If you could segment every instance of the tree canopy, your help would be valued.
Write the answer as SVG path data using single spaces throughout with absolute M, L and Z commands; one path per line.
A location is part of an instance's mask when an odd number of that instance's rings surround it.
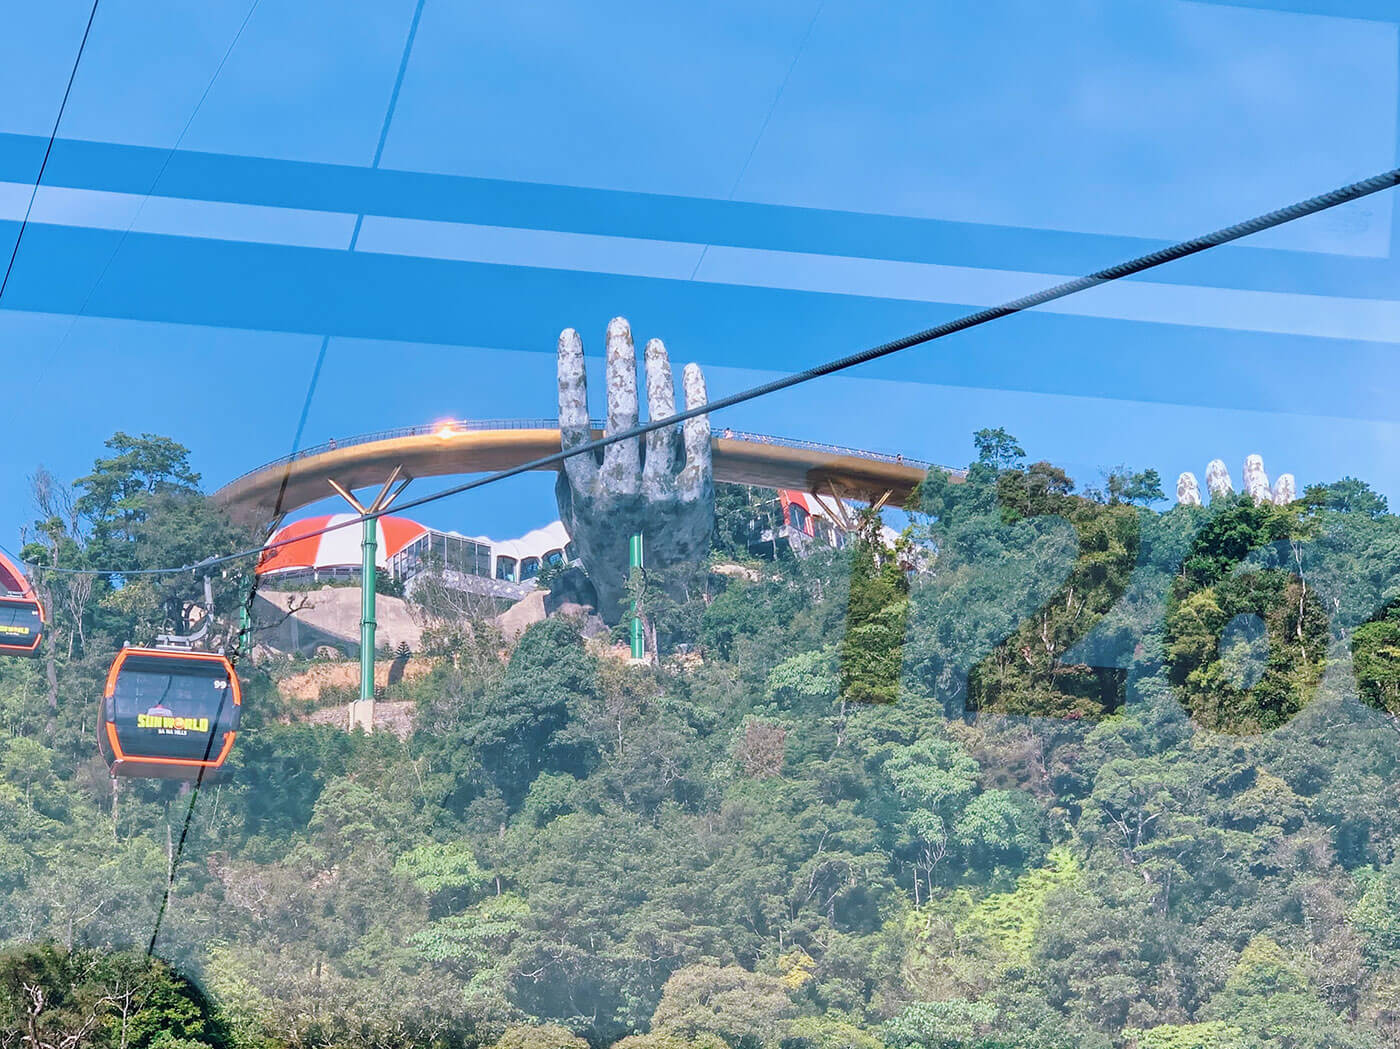
M 860 515 L 841 550 L 815 546 L 800 557 L 775 539 L 782 511 L 761 491 L 722 488 L 707 574 L 691 591 L 641 603 L 659 658 L 634 664 L 586 617 L 553 615 L 508 641 L 489 618 L 495 609 L 434 584 L 418 611 L 431 630 L 420 673 L 390 687 L 413 716 L 406 734 L 343 732 L 331 697 L 315 705 L 292 686 L 319 665 L 301 657 L 240 658 L 245 724 L 226 776 L 190 792 L 169 781 L 128 781 L 114 792 L 92 744 L 95 695 L 114 648 L 208 613 L 230 643 L 249 568 L 235 565 L 208 611 L 196 573 L 142 583 L 137 568 L 197 562 L 250 541 L 200 493 L 187 451 L 168 437 L 118 435 L 74 486 L 35 471 L 35 523 L 25 537 L 53 622 L 39 659 L 0 665 L 0 1046 L 145 1049 L 1156 1049 L 1379 1049 L 1400 1037 L 1400 519 L 1360 480 L 1311 487 L 1294 506 L 1255 505 L 1243 497 L 1163 510 L 1158 473 L 1121 467 L 1088 490 L 1002 429 L 982 430 L 966 475 L 932 471 L 901 516 Z M 43 568 L 121 568 L 128 576 L 45 573 Z

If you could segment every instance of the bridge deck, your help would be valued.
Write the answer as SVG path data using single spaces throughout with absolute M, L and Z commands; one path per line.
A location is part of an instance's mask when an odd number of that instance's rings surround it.
M 395 465 L 414 478 L 480 473 L 506 469 L 560 451 L 560 433 L 553 420 L 488 420 L 424 426 L 367 434 L 341 441 L 327 443 L 261 466 L 217 490 L 213 498 L 247 520 L 270 519 L 281 495 L 281 513 L 289 513 L 332 494 L 329 478 L 353 490 L 382 483 Z M 931 467 L 929 463 L 900 456 L 723 429 L 712 440 L 716 481 L 829 493 L 833 489 L 843 497 L 868 502 L 890 493 L 891 502 L 902 503 Z M 595 436 L 602 436 L 601 423 L 595 422 Z M 962 471 L 949 471 L 960 480 Z

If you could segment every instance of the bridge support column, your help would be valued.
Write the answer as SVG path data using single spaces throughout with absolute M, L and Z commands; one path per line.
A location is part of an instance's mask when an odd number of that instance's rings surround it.
M 642 620 L 639 614 L 638 602 L 635 595 L 632 602 L 632 615 L 630 626 L 631 659 L 642 660 L 646 657 L 645 639 Z M 640 532 L 631 536 L 629 544 L 629 575 L 644 568 L 644 555 L 643 536 Z
M 376 558 L 378 518 L 366 517 L 363 522 L 362 553 L 362 603 L 360 645 L 360 689 L 358 703 L 351 709 L 351 730 L 358 724 L 362 724 L 366 732 L 372 731 L 373 723 L 376 620 L 375 607 L 377 576 Z
M 360 681 L 359 698 L 350 704 L 348 729 L 362 728 L 367 733 L 373 731 L 375 698 L 376 594 L 378 521 L 412 479 L 406 477 L 394 488 L 402 472 L 402 466 L 396 467 L 368 506 L 362 505 L 348 489 L 331 478 L 329 484 L 362 518 L 362 551 L 360 649 Z

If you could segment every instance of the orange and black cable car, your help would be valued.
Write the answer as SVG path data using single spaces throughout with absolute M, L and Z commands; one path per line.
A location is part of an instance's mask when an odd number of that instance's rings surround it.
M 17 564 L 0 552 L 0 654 L 31 656 L 36 655 L 41 641 L 46 620 L 43 608 L 32 586 Z
M 241 714 L 241 692 L 238 678 L 230 661 L 220 654 L 126 647 L 118 653 L 109 671 L 99 711 L 98 730 L 99 749 L 114 776 L 149 777 L 190 780 L 203 778 L 221 768 L 232 750 Z

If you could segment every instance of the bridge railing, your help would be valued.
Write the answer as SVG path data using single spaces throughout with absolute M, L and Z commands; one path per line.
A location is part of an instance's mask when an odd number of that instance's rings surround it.
M 926 471 L 935 464 L 926 461 L 906 456 L 848 447 L 813 441 L 775 436 L 725 428 L 711 432 L 713 436 L 760 444 L 765 444 L 797 449 L 812 450 L 835 455 L 846 456 L 888 463 L 909 465 Z M 960 474 L 963 470 L 953 471 Z
M 518 419 L 503 419 L 456 420 L 394 428 L 355 435 L 344 439 L 334 438 L 313 446 L 308 446 L 265 463 L 248 471 L 227 483 L 227 487 L 267 470 L 286 465 L 327 452 L 385 440 L 431 435 L 446 432 L 454 433 L 473 431 L 547 429 L 558 429 L 558 419 Z M 604 420 L 590 420 L 590 426 L 595 429 L 604 429 Z
M 557 429 L 558 418 L 541 419 L 490 419 L 456 420 L 388 429 L 361 434 L 342 439 L 333 439 L 287 454 L 246 472 L 223 486 L 228 487 L 260 473 L 326 452 L 392 439 L 448 433 L 500 430 Z M 907 465 L 926 471 L 935 464 L 911 457 L 806 440 L 780 437 L 729 428 L 712 429 L 712 436 L 757 444 L 807 450 L 886 463 Z M 605 430 L 605 420 L 595 419 L 589 422 L 593 430 Z M 963 470 L 952 470 L 953 474 L 962 475 Z

